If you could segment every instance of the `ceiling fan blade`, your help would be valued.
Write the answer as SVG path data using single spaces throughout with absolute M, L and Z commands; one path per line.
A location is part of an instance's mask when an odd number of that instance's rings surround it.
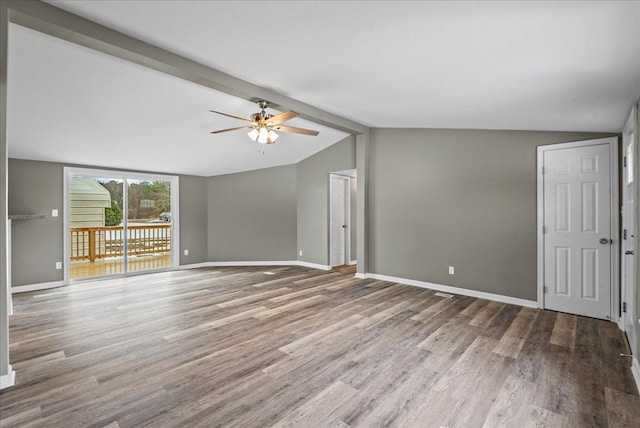
M 252 126 L 241 126 L 243 127 L 238 127 L 226 129 L 219 130 L 215 131 L 212 131 L 209 133 L 216 134 L 232 131 L 243 129 L 250 129 L 254 127 Z
M 295 112 L 291 111 L 285 111 L 287 112 L 280 113 L 268 119 L 268 122 L 270 122 L 274 125 L 276 125 L 292 119 L 298 116 L 299 115 Z
M 308 135 L 316 136 L 320 133 L 317 131 L 295 127 L 280 125 L 279 125 L 272 127 L 275 129 L 280 131 L 296 133 Z
M 215 113 L 229 117 L 246 122 L 252 123 L 251 122 L 251 120 L 244 118 L 217 111 L 209 110 L 211 112 Z

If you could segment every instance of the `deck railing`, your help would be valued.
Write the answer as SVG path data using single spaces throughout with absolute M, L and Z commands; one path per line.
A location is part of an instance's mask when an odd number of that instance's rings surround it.
M 104 227 L 93 227 L 71 228 L 70 233 L 71 242 L 70 247 L 70 259 L 73 261 L 88 260 L 93 262 L 97 259 L 112 257 L 122 257 L 124 253 L 124 239 L 125 235 L 123 226 L 106 226 Z M 166 223 L 161 225 L 143 225 L 129 226 L 127 236 L 128 256 L 150 254 L 162 254 L 171 252 L 171 225 Z

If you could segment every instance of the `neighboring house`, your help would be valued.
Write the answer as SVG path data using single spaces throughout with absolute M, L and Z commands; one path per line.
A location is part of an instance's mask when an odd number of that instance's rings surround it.
M 86 178 L 73 177 L 70 181 L 69 198 L 69 226 L 72 231 L 72 236 L 70 242 L 71 260 L 82 259 L 84 254 L 89 254 L 90 238 L 88 233 L 73 231 L 74 228 L 78 228 L 101 227 L 105 226 L 105 208 L 111 207 L 111 196 L 107 189 L 92 179 Z M 94 233 L 97 235 L 96 239 L 97 245 L 101 247 L 101 252 L 104 252 L 105 243 L 104 230 Z
M 98 227 L 105 226 L 105 208 L 111 207 L 111 198 L 108 190 L 92 179 L 75 177 L 71 180 L 69 205 L 70 207 L 70 228 L 89 227 Z

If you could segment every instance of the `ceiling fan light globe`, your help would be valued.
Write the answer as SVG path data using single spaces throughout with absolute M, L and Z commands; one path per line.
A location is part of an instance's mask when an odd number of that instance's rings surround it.
M 259 134 L 258 129 L 257 131 L 254 127 L 248 134 L 249 138 L 253 141 L 256 141 L 258 138 Z
M 279 136 L 279 135 L 272 130 L 269 130 L 268 137 L 269 135 L 269 143 L 272 143 L 276 141 Z
M 269 141 L 269 133 L 267 129 L 263 127 L 261 127 L 258 132 L 257 142 L 263 144 L 267 144 Z

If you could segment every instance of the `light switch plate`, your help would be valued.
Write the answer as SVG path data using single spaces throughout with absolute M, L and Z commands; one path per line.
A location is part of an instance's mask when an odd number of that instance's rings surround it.
M 52 209 L 51 212 L 51 216 L 54 217 L 58 217 L 58 209 Z

